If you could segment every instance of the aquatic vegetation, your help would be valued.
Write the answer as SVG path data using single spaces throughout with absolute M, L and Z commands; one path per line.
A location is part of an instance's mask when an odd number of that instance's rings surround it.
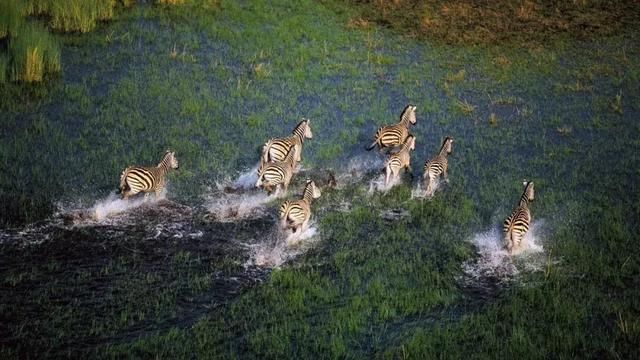
M 280 1 L 188 1 L 178 6 L 136 5 L 117 13 L 117 19 L 84 34 L 55 34 L 62 50 L 62 76 L 35 86 L 0 81 L 0 271 L 0 302 L 4 339 L 0 357 L 310 358 L 321 356 L 341 358 L 455 357 L 518 358 L 634 357 L 640 337 L 637 302 L 639 195 L 638 90 L 640 48 L 633 22 L 621 33 L 575 41 L 561 34 L 542 45 L 502 43 L 479 46 L 444 45 L 386 29 L 348 2 Z M 289 132 L 303 116 L 312 119 L 314 138 L 305 145 L 303 163 L 290 187 L 295 193 L 311 177 L 323 192 L 313 206 L 313 224 L 296 240 L 277 233 L 277 209 L 282 200 L 255 191 L 257 159 L 266 138 Z M 430 199 L 413 198 L 419 179 L 402 181 L 382 191 L 367 191 L 382 182 L 383 153 L 364 151 L 377 127 L 396 121 L 405 104 L 417 105 L 413 169 L 419 169 L 448 135 L 456 138 L 454 157 L 449 165 L 450 183 Z M 181 169 L 169 177 L 165 195 L 158 201 L 123 203 L 114 195 L 121 170 L 129 164 L 153 162 L 166 147 L 177 151 Z M 501 248 L 499 227 L 521 189 L 519 179 L 533 178 L 538 189 L 528 249 L 511 257 Z M 510 2 L 522 16 L 537 22 L 542 8 Z M 475 107 L 469 116 L 455 108 L 457 98 Z M 620 114 L 611 108 L 620 93 Z
M 60 51 L 56 39 L 52 36 L 43 28 L 33 23 L 25 23 L 19 29 L 16 35 L 12 36 L 9 42 L 9 53 L 11 57 L 11 64 L 9 71 L 11 81 L 38 82 L 42 80 L 45 75 L 59 72 L 61 68 Z

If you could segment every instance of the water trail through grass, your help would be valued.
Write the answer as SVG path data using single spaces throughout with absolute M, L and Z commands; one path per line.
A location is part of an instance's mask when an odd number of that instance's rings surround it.
M 368 194 L 372 194 L 375 192 L 386 192 L 395 186 L 402 182 L 402 174 L 397 177 L 391 177 L 388 184 L 385 184 L 385 175 L 383 174 L 378 176 L 371 180 L 370 179 L 369 185 Z
M 136 208 L 146 203 L 153 204 L 166 198 L 166 187 L 157 199 L 153 193 L 148 196 L 137 196 L 134 198 L 128 200 L 124 200 L 118 195 L 114 193 L 110 193 L 106 199 L 97 201 L 91 209 L 89 209 L 89 216 L 96 221 L 103 221 L 109 216 L 125 212 L 131 209 Z
M 310 223 L 308 227 L 299 234 L 294 234 L 290 231 L 282 231 L 277 224 L 272 230 L 265 235 L 261 242 L 251 245 L 252 249 L 250 257 L 245 266 L 256 266 L 274 268 L 278 268 L 286 262 L 304 253 L 313 247 L 319 238 L 317 235 L 317 229 L 313 223 Z
M 487 278 L 491 278 L 499 282 L 508 281 L 512 279 L 522 271 L 536 271 L 541 269 L 544 262 L 544 258 L 539 256 L 544 250 L 542 243 L 543 235 L 544 220 L 540 219 L 533 222 L 520 247 L 514 251 L 513 255 L 509 255 L 503 244 L 503 234 L 500 225 L 495 225 L 487 231 L 475 234 L 471 240 L 478 250 L 479 257 L 463 264 L 463 270 L 470 280 L 481 281 Z
M 441 185 L 440 178 L 436 178 L 433 182 L 431 191 L 429 193 L 424 186 L 424 180 L 421 178 L 419 182 L 412 188 L 411 195 L 411 199 L 428 199 L 432 198 L 439 189 Z
M 235 221 L 250 218 L 260 217 L 266 215 L 267 210 L 264 204 L 287 195 L 283 192 L 267 195 L 264 191 L 255 189 L 255 184 L 257 180 L 257 171 L 258 163 L 254 167 L 247 171 L 240 173 L 235 180 L 228 180 L 216 183 L 216 188 L 209 193 L 205 195 L 205 207 L 209 212 L 217 221 L 226 222 Z

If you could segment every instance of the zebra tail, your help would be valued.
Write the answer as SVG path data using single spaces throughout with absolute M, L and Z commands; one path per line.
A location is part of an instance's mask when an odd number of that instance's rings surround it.
M 367 151 L 371 151 L 374 147 L 375 149 L 375 147 L 377 143 L 377 141 L 374 141 L 371 145 L 366 148 Z

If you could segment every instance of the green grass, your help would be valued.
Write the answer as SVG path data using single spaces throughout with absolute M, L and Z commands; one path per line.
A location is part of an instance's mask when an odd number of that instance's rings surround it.
M 61 68 L 60 55 L 60 51 L 56 39 L 52 36 L 43 28 L 33 23 L 25 23 L 19 29 L 16 35 L 11 38 L 9 42 L 9 53 L 11 57 L 11 65 L 9 71 L 11 81 L 36 82 L 41 82 L 46 74 L 53 74 L 59 72 Z
M 360 18 L 362 9 L 340 2 L 220 2 L 189 2 L 179 6 L 135 6 L 88 34 L 57 34 L 63 53 L 63 75 L 39 86 L 0 82 L 0 183 L 2 232 L 31 223 L 36 235 L 43 219 L 49 240 L 35 246 L 2 246 L 0 305 L 7 342 L 0 350 L 3 358 L 27 357 L 294 358 L 463 358 L 634 358 L 639 340 L 638 269 L 636 237 L 640 212 L 638 193 L 638 65 L 632 61 L 640 52 L 636 38 L 625 33 L 575 42 L 561 35 L 543 46 L 524 49 L 515 45 L 453 46 L 407 37 Z M 260 146 L 270 137 L 287 135 L 302 116 L 311 118 L 314 138 L 305 142 L 303 157 L 307 175 L 321 178 L 329 167 L 338 176 L 340 189 L 325 189 L 313 206 L 319 240 L 312 249 L 275 271 L 246 281 L 246 250 L 270 232 L 277 202 L 269 203 L 267 217 L 238 223 L 212 224 L 200 206 L 218 180 L 233 178 L 256 163 Z M 409 177 L 387 193 L 368 194 L 369 180 L 380 173 L 373 167 L 353 184 L 339 182 L 350 160 L 376 156 L 363 150 L 378 126 L 394 122 L 407 102 L 418 106 L 413 169 L 419 178 L 422 164 L 436 153 L 445 135 L 456 138 L 449 161 L 451 182 L 428 201 L 412 199 Z M 169 200 L 192 207 L 184 222 L 164 213 L 148 215 L 144 221 L 69 227 L 57 223 L 56 211 L 90 207 L 116 189 L 121 170 L 132 164 L 154 164 L 166 148 L 174 149 L 182 167 L 169 175 Z M 515 259 L 520 275 L 486 295 L 465 284 L 462 265 L 479 257 L 472 236 L 499 225 L 516 203 L 524 177 L 536 181 L 536 201 L 531 205 L 535 221 L 540 221 L 544 251 L 539 262 Z M 235 277 L 248 282 L 227 295 L 220 283 Z M 407 215 L 394 222 L 383 217 L 394 209 Z M 182 237 L 171 237 L 172 227 L 187 229 Z M 290 187 L 300 189 L 301 175 Z

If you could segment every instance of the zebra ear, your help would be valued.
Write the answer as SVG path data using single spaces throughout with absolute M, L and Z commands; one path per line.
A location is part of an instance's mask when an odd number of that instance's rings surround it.
M 528 182 L 525 178 L 523 181 L 523 186 L 525 186 L 529 183 Z

